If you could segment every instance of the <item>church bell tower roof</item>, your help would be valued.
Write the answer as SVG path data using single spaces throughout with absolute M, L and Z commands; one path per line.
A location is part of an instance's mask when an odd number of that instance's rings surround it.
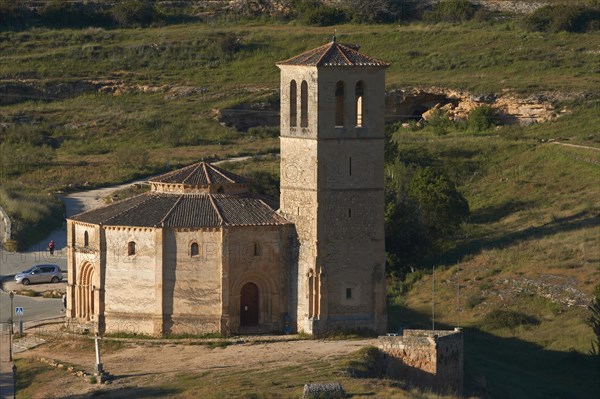
M 351 44 L 346 44 L 338 43 L 334 38 L 331 42 L 305 52 L 286 60 L 279 62 L 275 65 L 282 66 L 288 65 L 299 66 L 334 67 L 337 66 L 363 66 L 388 67 L 389 63 L 381 61 L 358 52 L 359 46 Z

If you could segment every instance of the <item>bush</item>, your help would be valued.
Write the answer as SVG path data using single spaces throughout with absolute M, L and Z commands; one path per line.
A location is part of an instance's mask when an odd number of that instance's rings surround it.
M 252 136 L 263 138 L 268 137 L 278 137 L 280 132 L 279 131 L 279 127 L 273 126 L 259 126 L 255 127 L 252 127 L 248 129 L 248 134 Z
M 481 132 L 489 129 L 495 125 L 496 111 L 492 108 L 488 106 L 479 106 L 481 107 L 474 108 L 469 114 L 467 122 L 468 129 L 473 132 Z
M 110 16 L 105 12 L 97 8 L 93 8 L 94 5 L 81 2 L 66 2 L 62 0 L 53 0 L 46 3 L 38 12 L 39 18 L 43 25 L 57 27 L 67 27 L 103 26 L 110 25 L 111 21 Z
M 481 324 L 482 329 L 490 331 L 505 328 L 511 329 L 512 330 L 519 326 L 526 325 L 536 325 L 540 323 L 536 318 L 516 311 L 497 309 L 495 309 L 483 317 Z
M 476 306 L 483 302 L 484 298 L 478 295 L 469 295 L 466 299 L 465 304 L 468 309 L 472 309 Z
M 364 23 L 385 23 L 400 20 L 407 20 L 413 16 L 415 3 L 403 0 L 346 0 L 343 4 L 348 13 L 355 22 Z
M 302 1 L 297 4 L 296 8 L 299 20 L 308 25 L 327 26 L 348 22 L 348 18 L 344 10 L 337 8 L 325 5 L 317 1 L 312 0 L 310 1 Z
M 219 49 L 221 53 L 225 58 L 233 56 L 241 47 L 241 43 L 239 38 L 234 34 L 228 33 L 223 35 L 218 36 L 217 43 Z
M 112 11 L 112 16 L 117 24 L 124 27 L 131 26 L 145 26 L 155 21 L 158 13 L 154 7 L 153 1 L 149 0 L 124 0 L 126 1 L 117 2 Z
M 0 30 L 11 29 L 15 29 L 23 27 L 26 23 L 27 18 L 26 13 L 26 7 L 24 7 L 22 0 L 4 0 L 0 2 Z
M 431 113 L 431 117 L 427 121 L 427 126 L 431 127 L 434 133 L 439 136 L 444 135 L 448 133 L 448 129 L 454 124 L 450 121 L 449 117 L 446 111 L 439 109 L 434 109 Z
M 600 7 L 596 6 L 591 7 L 587 7 L 568 5 L 549 5 L 540 8 L 522 20 L 522 24 L 525 29 L 532 31 L 557 32 L 563 31 L 572 32 L 585 32 L 600 29 Z
M 477 10 L 477 6 L 467 0 L 444 0 L 434 5 L 433 9 L 425 14 L 425 19 L 435 22 L 445 22 L 458 23 L 473 19 Z

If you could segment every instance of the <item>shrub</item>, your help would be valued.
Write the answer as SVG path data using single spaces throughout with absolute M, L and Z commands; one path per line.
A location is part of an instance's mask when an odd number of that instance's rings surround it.
M 95 13 L 82 3 L 67 2 L 60 0 L 53 0 L 45 3 L 45 5 L 38 11 L 40 19 L 43 25 L 61 27 L 68 26 L 79 27 L 93 25 L 94 17 Z
M 449 117 L 446 111 L 439 109 L 434 109 L 431 113 L 431 117 L 427 121 L 427 126 L 431 127 L 435 135 L 444 135 L 448 133 L 448 129 L 452 126 L 452 121 L 450 121 Z
M 444 0 L 434 5 L 433 10 L 425 14 L 425 19 L 435 22 L 445 22 L 458 23 L 473 19 L 477 10 L 477 6 L 467 0 Z
M 342 3 L 347 12 L 355 22 L 364 23 L 383 23 L 410 19 L 414 14 L 414 9 L 415 5 L 412 1 L 396 0 L 347 0 Z
M 309 1 L 302 1 L 297 4 L 296 8 L 299 20 L 308 25 L 327 26 L 348 22 L 348 18 L 344 10 L 326 5 L 325 5 L 317 1 L 311 0 Z
M 484 299 L 481 296 L 477 295 L 470 295 L 466 298 L 466 302 L 465 304 L 468 309 L 472 309 L 476 306 L 483 302 Z
M 585 7 L 574 5 L 548 5 L 538 9 L 530 15 L 526 17 L 522 20 L 522 24 L 525 29 L 532 31 L 558 32 L 562 31 L 573 32 L 584 32 L 600 29 L 600 7 L 596 6 L 589 7 Z
M 264 138 L 265 137 L 278 137 L 279 135 L 279 127 L 271 126 L 258 126 L 256 127 L 252 127 L 248 129 L 248 134 L 252 136 Z
M 116 23 L 121 26 L 144 26 L 153 22 L 157 13 L 154 7 L 153 1 L 149 0 L 124 0 L 126 1 L 117 2 L 112 11 L 112 15 Z
M 467 122 L 468 129 L 473 132 L 481 132 L 491 128 L 495 125 L 496 111 L 492 107 L 486 106 L 479 106 L 481 107 L 474 108 L 469 114 Z
M 517 311 L 499 309 L 495 309 L 484 316 L 481 322 L 482 329 L 487 330 L 495 330 L 504 328 L 513 329 L 522 325 L 536 325 L 540 323 L 536 318 Z
M 24 26 L 27 20 L 26 11 L 22 0 L 4 0 L 0 2 L 0 30 L 20 28 Z
M 219 49 L 222 55 L 226 57 L 230 57 L 234 54 L 241 48 L 241 44 L 240 40 L 236 35 L 231 33 L 228 33 L 223 35 L 218 36 L 217 43 Z

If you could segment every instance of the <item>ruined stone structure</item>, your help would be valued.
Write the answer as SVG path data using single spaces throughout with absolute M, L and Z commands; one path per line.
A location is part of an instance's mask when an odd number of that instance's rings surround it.
M 403 336 L 383 336 L 379 338 L 379 347 L 386 355 L 386 374 L 391 377 L 409 381 L 416 386 L 429 388 L 437 392 L 461 394 L 463 389 L 463 335 L 459 328 L 453 331 L 439 330 L 404 330 Z
M 384 75 L 387 64 L 358 53 L 357 47 L 333 42 L 279 63 L 281 79 L 281 207 L 249 191 L 250 183 L 243 178 L 203 162 L 153 178 L 150 192 L 71 217 L 68 221 L 69 274 L 67 317 L 105 332 L 126 331 L 158 335 L 172 333 L 220 333 L 281 331 L 287 326 L 293 331 L 321 334 L 333 329 L 366 329 L 383 332 L 386 328 L 384 227 Z

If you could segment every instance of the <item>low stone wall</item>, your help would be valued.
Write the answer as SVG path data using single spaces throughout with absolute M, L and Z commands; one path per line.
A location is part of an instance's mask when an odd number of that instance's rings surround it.
M 405 330 L 403 336 L 384 336 L 379 338 L 379 348 L 385 355 L 385 362 L 386 374 L 390 377 L 404 380 L 412 385 L 429 388 L 437 392 L 461 394 L 463 389 L 463 333 L 459 330 L 450 331 L 434 330 Z

